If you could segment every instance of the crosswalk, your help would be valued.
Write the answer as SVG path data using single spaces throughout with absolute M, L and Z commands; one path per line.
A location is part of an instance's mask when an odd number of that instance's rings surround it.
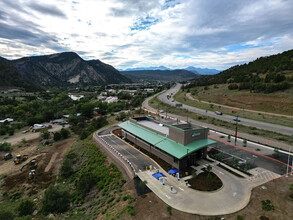
M 259 169 L 255 169 L 254 173 L 253 171 L 253 176 L 252 176 L 246 179 L 251 182 L 255 185 L 260 185 L 270 181 L 276 178 L 280 177 L 280 175 L 271 171 L 267 170 Z

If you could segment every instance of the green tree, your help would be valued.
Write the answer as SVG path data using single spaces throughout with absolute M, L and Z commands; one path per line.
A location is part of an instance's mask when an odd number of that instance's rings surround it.
M 62 136 L 61 136 L 60 132 L 55 132 L 54 135 L 54 141 L 58 141 L 61 140 Z
M 42 130 L 40 133 L 40 137 L 43 139 L 49 139 L 50 137 L 50 131 L 49 133 L 48 129 L 44 129 L 46 130 Z
M 64 139 L 68 138 L 70 134 L 68 130 L 64 128 L 63 127 L 60 131 L 60 132 L 62 139 Z
M 207 175 L 207 179 L 210 181 L 212 177 L 211 174 L 212 166 L 210 165 L 208 165 L 206 169 L 208 173 Z
M 66 158 L 63 162 L 60 168 L 60 176 L 64 178 L 69 178 L 74 172 L 74 171 L 72 167 L 73 165 L 70 161 L 70 160 Z
M 34 202 L 28 199 L 24 199 L 26 200 L 22 200 L 17 208 L 18 214 L 19 216 L 23 216 L 30 215 L 32 214 L 35 208 L 35 206 Z
M 60 186 L 56 186 L 50 185 L 44 194 L 44 198 L 42 200 L 42 210 L 45 214 L 50 213 L 61 213 L 67 211 L 70 205 L 70 194 L 68 190 Z
M 194 169 L 192 172 L 192 178 L 196 178 L 197 176 L 197 170 Z
M 12 143 L 4 142 L 2 143 L 0 143 L 0 151 L 5 152 L 11 152 L 12 151 L 11 144 Z

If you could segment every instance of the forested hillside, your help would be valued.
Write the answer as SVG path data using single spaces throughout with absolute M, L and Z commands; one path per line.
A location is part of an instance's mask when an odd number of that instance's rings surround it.
M 227 83 L 231 85 L 229 85 L 229 89 L 248 89 L 254 92 L 263 92 L 268 93 L 280 90 L 284 90 L 289 88 L 292 86 L 293 78 L 293 49 L 279 54 L 266 57 L 261 57 L 247 64 L 239 65 L 234 66 L 216 75 L 212 76 L 203 76 L 193 81 L 189 86 L 190 87 L 201 85 L 223 84 Z
M 33 91 L 37 89 L 37 88 L 34 84 L 29 82 L 26 78 L 21 75 L 15 67 L 11 65 L 9 61 L 1 57 L 0 58 L 0 87 L 8 88 L 11 87 L 19 87 L 24 88 L 28 91 Z

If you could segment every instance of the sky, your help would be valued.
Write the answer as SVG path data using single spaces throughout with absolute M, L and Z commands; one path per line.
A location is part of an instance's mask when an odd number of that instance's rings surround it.
M 293 5 L 292 0 L 164 0 L 45 0 L 0 0 L 0 56 L 10 59 L 17 59 L 25 56 L 44 55 L 68 51 L 76 52 L 84 59 L 98 59 L 119 69 L 140 67 L 163 66 L 171 68 L 182 68 L 190 66 L 223 70 L 237 64 L 248 62 L 262 56 L 266 56 L 293 49 Z

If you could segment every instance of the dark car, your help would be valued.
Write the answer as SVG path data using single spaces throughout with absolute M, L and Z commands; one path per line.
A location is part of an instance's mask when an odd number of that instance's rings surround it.
M 223 113 L 219 111 L 215 111 L 215 114 L 219 115 L 223 115 Z
M 240 122 L 240 119 L 236 118 L 233 118 L 233 121 Z
M 8 160 L 13 158 L 12 154 L 10 153 L 6 153 L 4 157 L 4 160 Z

